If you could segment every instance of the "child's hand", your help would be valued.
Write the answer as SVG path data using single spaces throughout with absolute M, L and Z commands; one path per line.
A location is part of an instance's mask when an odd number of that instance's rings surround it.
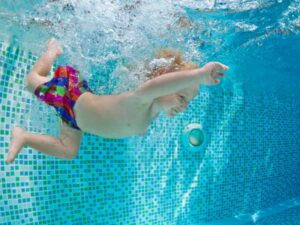
M 224 77 L 225 76 L 224 73 L 218 72 L 221 70 L 228 70 L 229 68 L 229 67 L 225 65 L 218 62 L 210 62 L 206 64 L 201 69 L 201 74 L 200 72 L 201 79 L 201 83 L 199 84 L 211 85 L 215 85 L 220 83 L 220 80 L 216 78 L 220 77 Z

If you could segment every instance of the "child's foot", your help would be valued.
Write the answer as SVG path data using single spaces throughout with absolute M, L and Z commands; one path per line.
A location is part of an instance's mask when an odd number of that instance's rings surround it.
M 23 146 L 25 143 L 25 138 L 26 130 L 23 129 L 18 127 L 15 127 L 13 130 L 11 136 L 12 134 L 11 144 L 9 150 L 8 157 L 6 161 L 10 163 L 12 163 L 13 162 L 15 158 L 21 150 Z
M 49 51 L 53 53 L 57 56 L 60 56 L 58 55 L 62 54 L 63 50 L 60 44 L 55 38 L 51 38 L 49 42 L 48 41 L 47 51 Z

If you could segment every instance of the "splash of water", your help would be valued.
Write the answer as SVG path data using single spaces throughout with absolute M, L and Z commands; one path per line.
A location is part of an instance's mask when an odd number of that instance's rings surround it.
M 19 35 L 20 38 L 26 36 L 28 45 L 36 43 L 40 44 L 40 49 L 44 48 L 44 42 L 51 36 L 57 37 L 63 45 L 67 61 L 78 66 L 85 78 L 91 77 L 96 78 L 104 75 L 94 71 L 106 70 L 111 71 L 106 75 L 112 78 L 119 77 L 121 81 L 129 77 L 136 84 L 142 82 L 146 72 L 140 65 L 145 59 L 153 57 L 153 51 L 163 47 L 169 47 L 181 50 L 187 60 L 192 60 L 199 64 L 211 58 L 215 58 L 222 54 L 229 54 L 230 49 L 234 46 L 242 44 L 246 45 L 259 42 L 272 35 L 277 34 L 295 33 L 300 31 L 299 6 L 299 0 L 288 1 L 276 0 L 207 0 L 200 1 L 192 0 L 169 0 L 161 2 L 148 0 L 86 0 L 82 1 L 70 0 L 45 1 L 33 4 L 27 11 L 22 10 L 16 13 L 2 10 L 0 2 L 0 19 L 5 18 L 15 26 L 19 24 L 22 28 Z M 245 14 L 246 17 L 239 18 L 239 13 L 246 13 L 250 11 L 267 11 L 273 7 L 278 7 L 282 5 L 286 8 L 273 25 L 259 22 L 249 14 Z M 239 38 L 237 43 L 233 42 L 232 36 L 241 32 L 249 34 L 244 41 Z M 4 33 L 11 32 L 10 28 L 2 28 Z M 117 90 L 123 90 L 124 86 L 118 86 Z M 258 19 L 268 20 L 266 16 Z M 123 76 L 121 71 L 128 71 Z

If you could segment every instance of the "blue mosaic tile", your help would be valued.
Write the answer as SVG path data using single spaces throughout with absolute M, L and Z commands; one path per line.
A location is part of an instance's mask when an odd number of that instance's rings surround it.
M 263 96 L 238 95 L 234 91 L 215 88 L 202 88 L 200 95 L 192 103 L 187 111 L 173 120 L 161 116 L 153 123 L 145 136 L 116 140 L 103 138 L 89 134 L 84 135 L 78 156 L 72 161 L 63 160 L 42 154 L 26 146 L 11 166 L 4 163 L 8 150 L 11 130 L 16 123 L 31 131 L 55 136 L 55 123 L 57 119 L 51 110 L 37 101 L 24 87 L 24 78 L 36 59 L 34 55 L 0 42 L 0 145 L 2 150 L 0 154 L 0 225 L 13 224 L 93 224 L 113 225 L 120 224 L 187 225 L 208 224 L 245 213 L 252 213 L 300 195 L 299 161 L 299 103 L 292 99 L 279 99 L 275 95 Z M 183 128 L 192 121 L 201 122 L 207 135 L 208 143 L 204 156 L 185 148 L 180 141 Z M 261 220 L 257 224 L 295 225 L 299 219 L 299 206 Z

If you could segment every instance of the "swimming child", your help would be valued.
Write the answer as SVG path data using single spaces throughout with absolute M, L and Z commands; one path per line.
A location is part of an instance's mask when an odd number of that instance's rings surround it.
M 77 154 L 80 145 L 83 132 L 99 135 L 106 138 L 120 138 L 144 134 L 150 124 L 161 111 L 172 117 L 185 110 L 190 102 L 197 94 L 199 90 L 198 85 L 215 85 L 220 83 L 219 77 L 225 77 L 221 70 L 228 70 L 228 67 L 218 62 L 210 62 L 200 68 L 195 63 L 183 61 L 179 51 L 167 49 L 161 50 L 148 65 L 151 72 L 150 79 L 135 90 L 115 95 L 97 95 L 88 87 L 88 83 L 80 77 L 78 70 L 71 66 L 58 66 L 52 78 L 47 77 L 56 58 L 62 54 L 63 50 L 58 41 L 53 38 L 48 42 L 47 50 L 42 54 L 26 77 L 28 90 L 44 102 L 53 106 L 62 119 L 59 138 L 29 132 L 16 126 L 12 131 L 12 138 L 7 160 L 11 164 L 24 145 L 26 145 L 43 153 L 65 159 L 73 159 Z

